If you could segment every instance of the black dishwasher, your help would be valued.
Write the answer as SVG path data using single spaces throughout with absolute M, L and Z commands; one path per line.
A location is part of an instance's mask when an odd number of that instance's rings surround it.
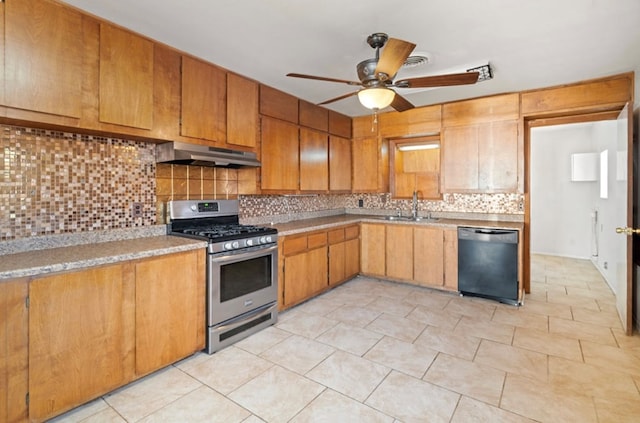
M 513 230 L 486 228 L 458 227 L 458 287 L 460 294 L 487 298 L 514 305 L 519 305 L 518 296 L 518 230 Z

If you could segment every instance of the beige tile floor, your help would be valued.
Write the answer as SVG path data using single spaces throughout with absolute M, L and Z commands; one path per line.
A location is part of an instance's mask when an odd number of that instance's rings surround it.
M 58 422 L 375 422 L 640 422 L 640 336 L 625 337 L 615 311 L 615 298 L 591 263 L 587 261 L 536 255 L 532 261 L 532 291 L 521 308 L 423 288 L 360 277 L 280 315 L 279 323 L 213 355 L 198 354 L 59 417 Z

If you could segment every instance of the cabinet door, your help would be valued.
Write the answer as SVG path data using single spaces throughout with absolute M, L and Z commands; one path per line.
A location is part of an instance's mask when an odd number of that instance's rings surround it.
M 444 240 L 443 229 L 439 228 L 421 227 L 415 227 L 413 240 L 414 250 L 414 281 L 420 285 L 442 287 L 444 279 Z
M 352 144 L 353 154 L 352 153 L 353 175 L 353 183 L 352 188 L 353 192 L 378 192 L 379 185 L 378 180 L 379 171 L 378 166 L 378 139 L 373 137 L 371 138 L 355 139 Z
M 27 405 L 25 401 L 28 390 L 28 310 L 26 304 L 26 300 L 28 293 L 27 279 L 4 281 L 0 285 L 0 347 L 0 398 L 0 422 L 12 422 L 27 421 Z
M 360 271 L 360 240 L 357 238 L 345 241 L 345 278 L 347 279 L 357 275 Z
M 384 225 L 370 224 L 362 223 L 361 228 L 360 250 L 361 258 L 361 269 L 363 274 L 378 276 L 385 276 L 385 246 L 386 242 Z
M 413 280 L 413 227 L 405 225 L 386 225 L 386 276 L 396 279 Z
M 329 189 L 333 192 L 350 192 L 351 188 L 351 165 L 352 161 L 351 148 L 351 143 L 350 139 L 340 137 L 332 135 L 329 138 Z
M 111 26 L 101 22 L 100 27 L 99 116 L 99 120 L 103 122 L 144 129 L 151 129 L 153 122 L 153 80 L 154 47 L 152 42 L 131 32 Z
M 328 149 L 328 137 L 326 133 L 304 128 L 300 128 L 300 137 L 299 141 L 300 145 L 300 191 L 326 192 L 328 190 L 329 178 Z
M 299 169 L 298 134 L 298 126 L 280 120 L 263 117 L 261 126 L 262 144 L 261 188 L 264 190 L 272 190 L 284 192 L 296 191 L 298 189 Z
M 133 379 L 134 337 L 134 282 L 121 264 L 34 279 L 29 285 L 29 419 L 40 421 L 84 403 Z
M 204 348 L 205 312 L 205 294 L 204 252 L 198 250 L 183 253 L 168 255 L 139 262 L 135 265 L 136 281 L 136 375 L 143 375 L 172 363 Z M 181 269 L 178 273 L 174 269 Z
M 35 1 L 11 0 L 2 5 L 5 9 L 4 29 L 5 47 L 3 59 L 5 63 L 4 72 L 5 104 L 11 107 L 69 117 L 81 118 L 81 104 L 83 53 L 82 16 L 76 11 L 51 1 Z
M 253 149 L 257 148 L 259 123 L 258 104 L 259 99 L 258 95 L 259 83 L 229 72 L 227 75 L 227 130 L 226 139 L 228 144 L 237 145 Z
M 517 151 L 518 139 L 518 121 L 504 121 L 484 124 L 479 127 L 478 167 L 479 171 L 478 182 L 478 188 L 482 191 L 508 191 L 513 192 L 517 191 L 518 159 Z
M 328 283 L 327 268 L 327 247 L 323 246 L 303 253 L 284 258 L 284 305 L 289 306 L 300 302 L 327 288 Z
M 227 129 L 226 124 L 227 119 L 226 98 L 226 75 L 225 71 L 213 65 L 184 56 L 182 56 L 182 101 L 181 124 L 181 135 L 191 137 L 208 140 L 223 144 L 226 142 Z
M 462 191 L 477 190 L 478 186 L 478 125 L 471 125 L 469 126 L 462 126 L 445 128 L 442 143 L 442 157 L 443 191 Z
M 449 290 L 458 291 L 458 248 L 457 229 L 448 229 L 444 231 L 444 287 Z
M 346 250 L 345 242 L 329 245 L 329 285 L 333 286 L 334 285 L 345 280 L 346 278 L 346 258 L 345 254 Z

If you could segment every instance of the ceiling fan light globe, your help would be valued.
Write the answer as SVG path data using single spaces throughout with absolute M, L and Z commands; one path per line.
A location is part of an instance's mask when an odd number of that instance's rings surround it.
M 361 104 L 365 107 L 372 110 L 381 110 L 389 106 L 392 102 L 395 96 L 395 92 L 393 90 L 386 88 L 366 88 L 358 92 L 358 97 Z

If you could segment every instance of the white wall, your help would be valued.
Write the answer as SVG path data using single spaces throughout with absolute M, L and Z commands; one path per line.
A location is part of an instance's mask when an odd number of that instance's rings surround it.
M 592 134 L 592 123 L 531 128 L 531 169 L 530 176 L 531 222 L 531 252 L 536 253 L 586 259 L 591 258 L 592 227 L 591 214 L 594 210 L 597 191 L 597 182 L 571 182 L 571 153 L 595 152 Z

